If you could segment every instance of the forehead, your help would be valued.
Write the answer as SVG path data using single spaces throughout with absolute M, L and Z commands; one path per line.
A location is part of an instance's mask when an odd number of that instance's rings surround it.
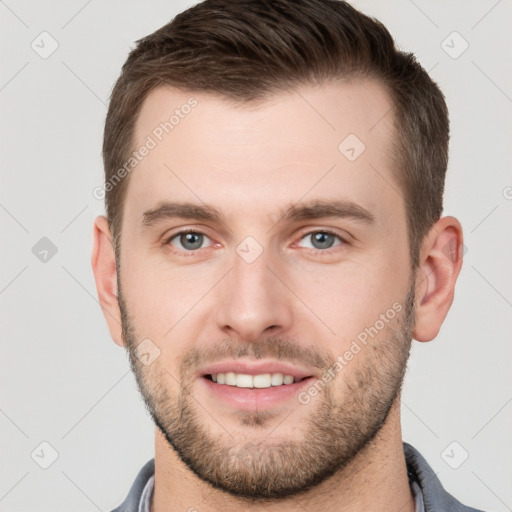
M 130 174 L 130 182 L 125 199 L 125 212 L 138 216 L 159 201 L 171 199 L 214 204 L 234 215 L 238 207 L 246 208 L 249 204 L 272 216 L 272 204 L 277 210 L 306 196 L 357 198 L 368 206 L 389 199 L 396 201 L 398 188 L 393 173 L 392 145 L 394 132 L 390 98 L 384 88 L 374 80 L 331 82 L 278 93 L 260 103 L 237 103 L 219 95 L 160 87 L 152 91 L 145 100 L 135 126 L 134 151 L 144 155 Z
M 159 87 L 150 92 L 144 102 L 136 122 L 134 143 L 142 143 L 149 134 L 160 144 L 172 133 L 175 139 L 193 136 L 204 141 L 225 146 L 231 143 L 240 144 L 239 136 L 243 131 L 243 136 L 255 142 L 268 143 L 275 140 L 276 145 L 287 142 L 297 145 L 319 142 L 337 142 L 347 133 L 354 133 L 369 143 L 382 142 L 391 127 L 391 99 L 381 83 L 369 79 L 328 82 L 312 86 L 301 86 L 289 91 L 280 91 L 267 99 L 254 102 L 238 102 L 216 94 L 201 92 L 189 92 L 168 87 Z

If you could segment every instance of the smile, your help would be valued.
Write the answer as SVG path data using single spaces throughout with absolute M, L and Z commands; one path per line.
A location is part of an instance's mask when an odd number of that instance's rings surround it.
M 220 373 L 208 375 L 206 377 L 219 384 L 241 388 L 268 388 L 278 386 L 289 385 L 302 380 L 302 378 L 295 378 L 294 376 L 281 373 L 267 373 L 252 375 L 242 373 L 228 372 Z

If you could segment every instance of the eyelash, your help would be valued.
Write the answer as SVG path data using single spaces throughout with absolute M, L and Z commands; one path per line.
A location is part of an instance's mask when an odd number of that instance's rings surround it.
M 314 234 L 319 233 L 330 235 L 338 239 L 341 243 L 332 247 L 326 249 L 306 248 L 310 252 L 311 252 L 315 255 L 326 255 L 326 256 L 330 255 L 339 247 L 347 244 L 346 240 L 334 231 L 327 229 L 322 229 L 318 230 L 315 230 L 303 233 L 300 237 L 299 241 L 300 241 L 309 236 Z
M 327 249 L 306 248 L 315 255 L 320 253 L 327 254 L 331 254 L 332 250 L 341 245 L 346 245 L 348 244 L 347 240 L 342 237 L 337 233 L 328 229 L 323 229 L 319 230 L 317 229 L 302 234 L 299 240 L 301 240 L 310 235 L 317 233 L 327 234 L 339 239 L 342 243 Z M 172 240 L 183 234 L 191 234 L 202 235 L 209 238 L 207 234 L 200 231 L 185 229 L 172 234 L 171 236 L 164 239 L 162 246 L 168 246 Z M 200 251 L 201 249 L 192 250 L 190 251 L 173 249 L 173 251 L 182 255 L 191 256 Z

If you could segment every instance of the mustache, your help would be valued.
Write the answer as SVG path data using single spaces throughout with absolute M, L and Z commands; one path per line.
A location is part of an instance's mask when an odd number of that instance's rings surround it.
M 182 376 L 188 375 L 199 367 L 226 359 L 238 359 L 246 357 L 254 359 L 272 359 L 294 363 L 298 363 L 323 370 L 328 369 L 336 359 L 328 352 L 313 345 L 307 347 L 295 340 L 276 336 L 264 338 L 260 341 L 246 343 L 230 338 L 223 339 L 220 343 L 210 346 L 194 347 L 190 349 L 184 357 L 181 366 Z

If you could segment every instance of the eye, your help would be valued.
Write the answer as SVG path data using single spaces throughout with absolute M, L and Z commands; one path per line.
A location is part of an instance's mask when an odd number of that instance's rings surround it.
M 169 243 L 174 247 L 179 250 L 183 250 L 191 252 L 205 247 L 205 242 L 211 239 L 202 233 L 193 231 L 183 231 L 175 234 L 166 241 L 167 245 Z
M 340 245 L 345 242 L 340 236 L 332 232 L 324 230 L 319 230 L 308 233 L 300 239 L 303 240 L 309 240 L 310 245 L 306 245 L 306 247 L 317 250 L 323 250 L 332 248 L 332 247 Z M 335 241 L 338 240 L 338 243 Z

